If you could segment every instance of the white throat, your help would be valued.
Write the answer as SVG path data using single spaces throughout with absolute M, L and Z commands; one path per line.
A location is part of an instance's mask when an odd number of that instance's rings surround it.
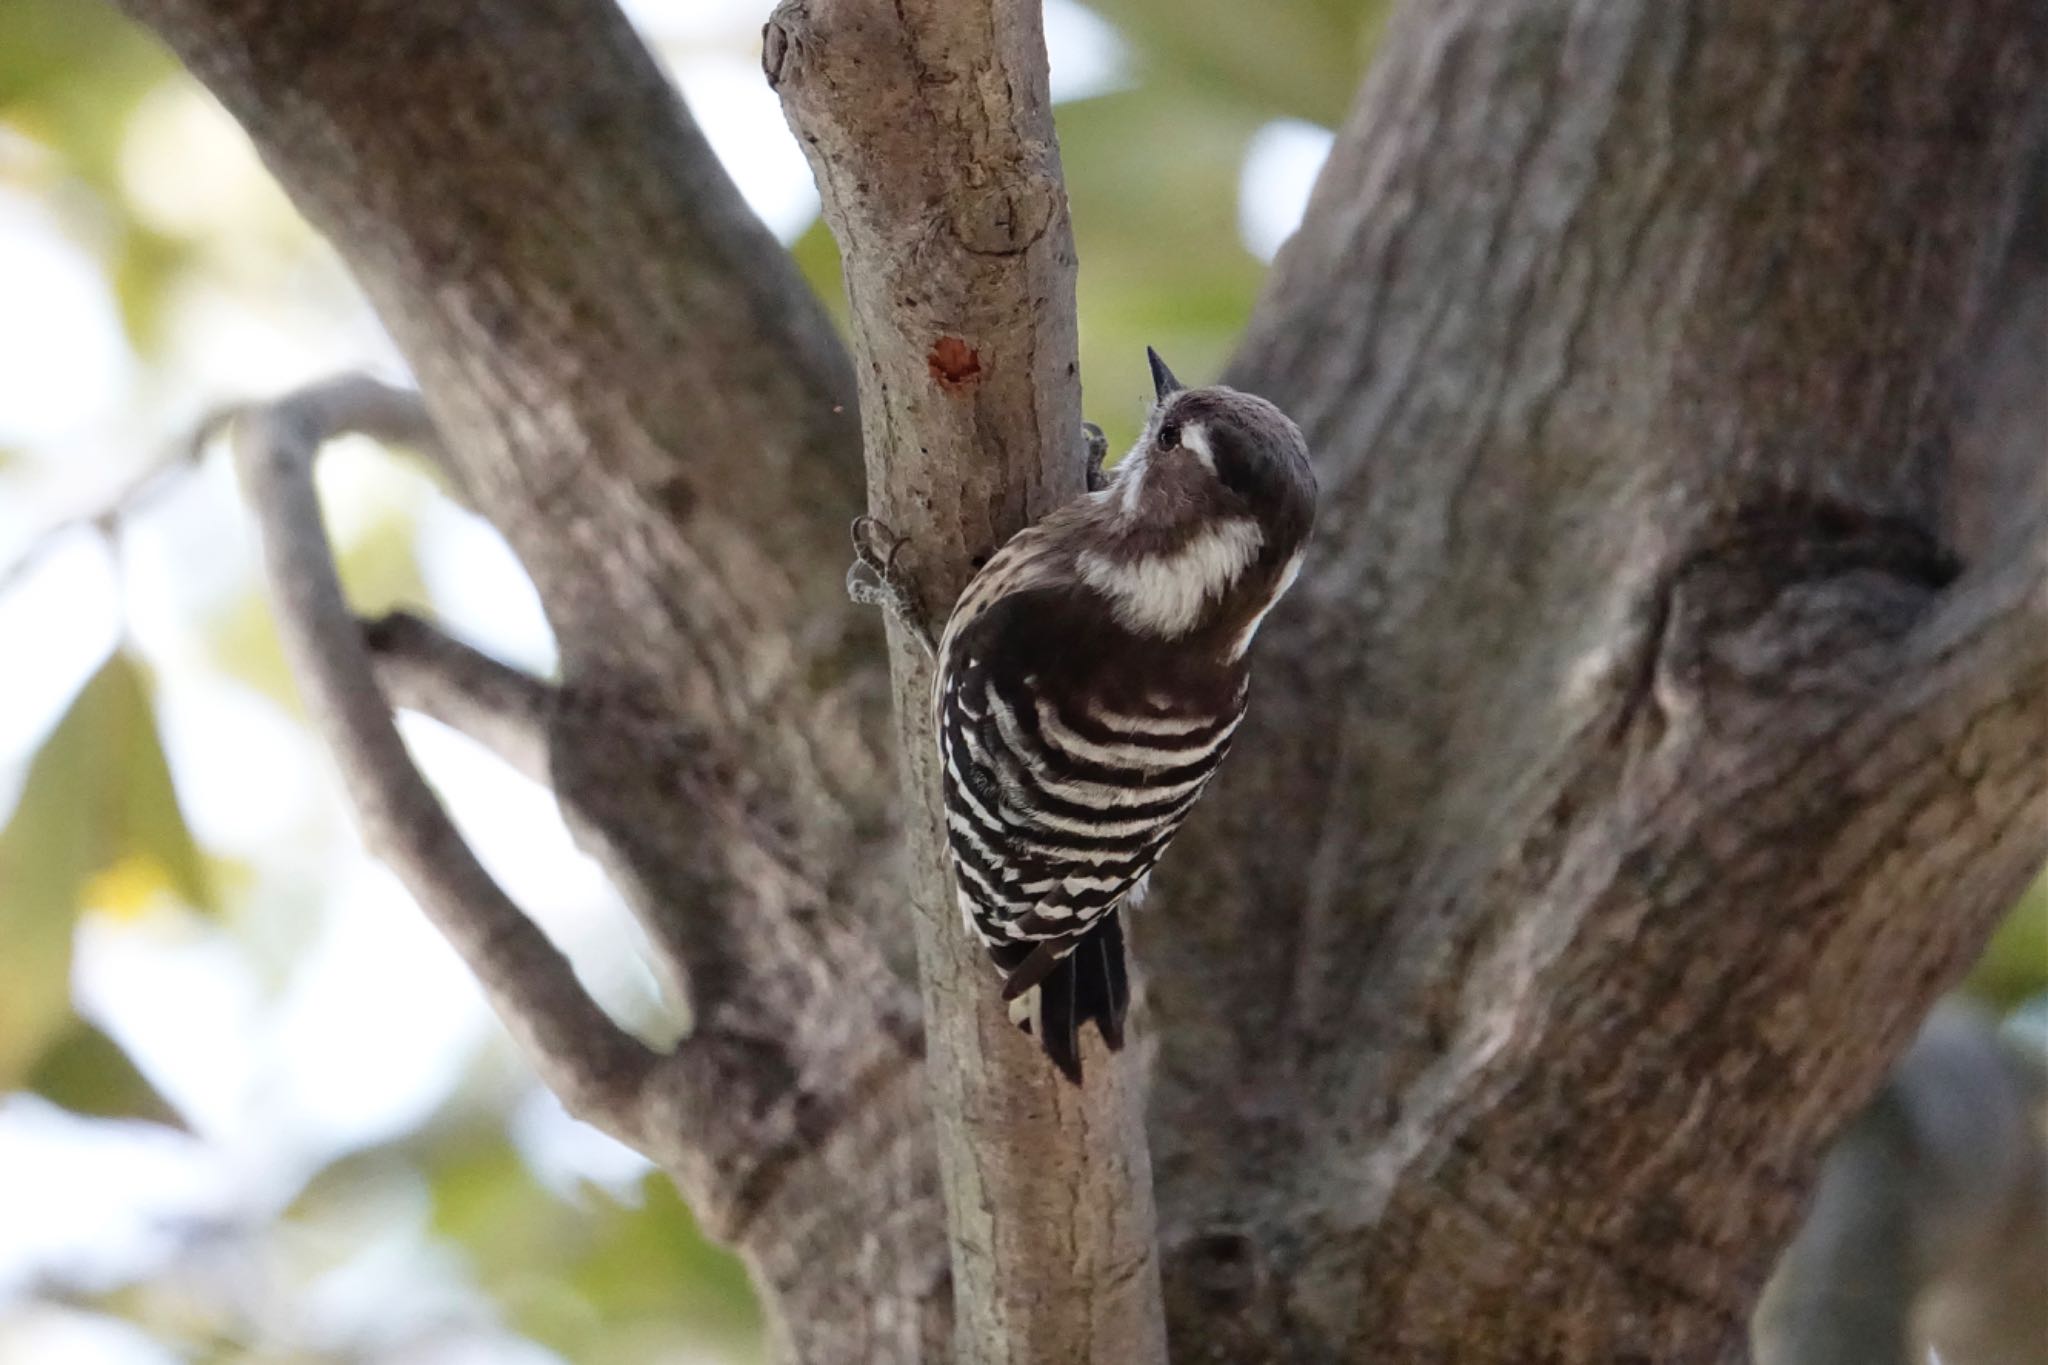
M 1207 605 L 1225 595 L 1257 556 L 1265 540 L 1257 522 L 1245 517 L 1223 519 L 1203 528 L 1183 546 L 1170 552 L 1120 559 L 1093 551 L 1080 553 L 1077 564 L 1082 579 L 1108 597 L 1117 620 L 1127 629 L 1174 640 L 1198 627 Z

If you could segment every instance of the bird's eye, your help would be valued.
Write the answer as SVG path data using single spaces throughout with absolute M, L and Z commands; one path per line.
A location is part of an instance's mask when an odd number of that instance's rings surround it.
M 1161 450 L 1172 450 L 1180 447 L 1181 437 L 1181 425 L 1176 422 L 1169 422 L 1162 425 L 1157 436 L 1157 444 Z

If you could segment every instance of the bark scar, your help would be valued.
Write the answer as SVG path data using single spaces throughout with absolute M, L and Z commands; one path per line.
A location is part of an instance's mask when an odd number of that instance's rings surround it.
M 928 354 L 928 369 L 933 379 L 945 390 L 958 393 L 970 389 L 978 383 L 982 372 L 978 352 L 960 338 L 948 335 L 939 337 Z

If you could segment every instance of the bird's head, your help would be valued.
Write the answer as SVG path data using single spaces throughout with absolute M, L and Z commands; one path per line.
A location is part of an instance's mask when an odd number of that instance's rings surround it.
M 1078 575 L 1108 600 L 1118 621 L 1134 632 L 1160 639 L 1212 643 L 1229 664 L 1241 660 L 1264 614 L 1293 581 L 1315 516 L 1316 486 L 1304 438 L 1294 423 L 1264 398 L 1220 386 L 1182 387 L 1156 353 L 1148 350 L 1157 395 L 1139 442 L 1117 467 L 1111 486 L 1074 503 Z
M 1297 425 L 1268 400 L 1223 386 L 1187 388 L 1178 381 L 1156 351 L 1147 350 L 1157 397 L 1139 442 L 1118 466 L 1114 488 L 1120 511 L 1132 524 L 1181 525 L 1192 519 L 1249 519 L 1258 525 L 1265 545 L 1288 554 L 1306 538 L 1313 522 L 1317 491 L 1305 441 Z

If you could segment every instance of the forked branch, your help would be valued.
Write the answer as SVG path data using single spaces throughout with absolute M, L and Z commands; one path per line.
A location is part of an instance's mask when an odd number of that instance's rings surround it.
M 372 655 L 377 679 L 392 705 L 426 715 L 478 741 L 525 776 L 543 785 L 549 784 L 548 719 L 556 703 L 556 690 L 546 682 L 489 656 L 411 613 L 396 612 L 363 624 L 365 642 Z
M 382 387 L 348 380 L 315 387 L 234 417 L 232 437 L 239 473 L 259 523 L 264 561 L 285 645 L 311 713 L 334 756 L 369 848 L 388 863 L 481 982 L 493 1006 L 549 1085 L 572 1111 L 632 1144 L 646 1145 L 639 1121 L 642 1092 L 659 1059 L 610 1020 L 578 983 L 569 963 L 483 868 L 404 748 L 357 619 L 345 600 L 313 484 L 313 457 L 327 440 L 346 431 L 378 431 L 394 411 Z

